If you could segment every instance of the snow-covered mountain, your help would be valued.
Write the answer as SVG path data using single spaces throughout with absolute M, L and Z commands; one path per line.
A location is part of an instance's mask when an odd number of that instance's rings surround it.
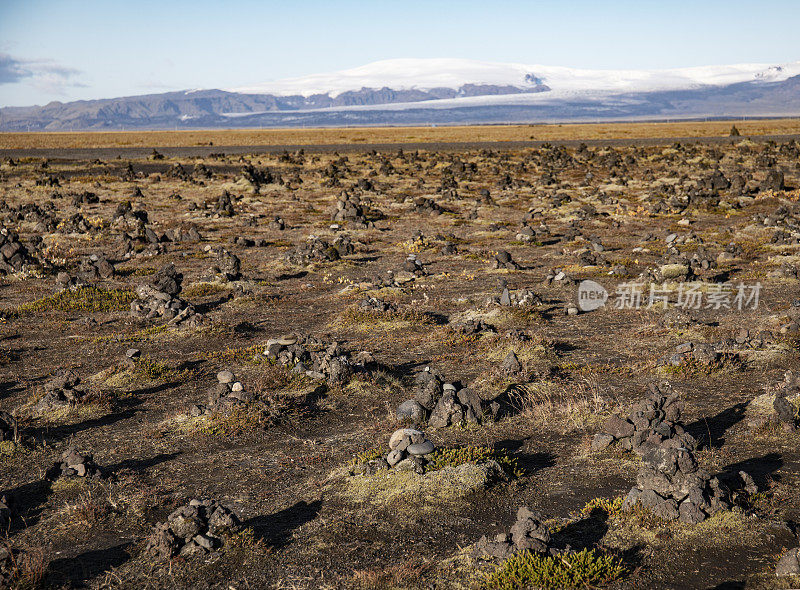
M 500 63 L 460 59 L 391 59 L 337 72 L 285 79 L 229 89 L 230 92 L 249 94 L 269 94 L 277 96 L 298 96 L 327 95 L 334 98 L 343 93 L 369 89 L 389 88 L 395 90 L 410 90 L 429 91 L 439 88 L 459 89 L 467 85 L 508 86 L 524 90 L 534 90 L 544 84 L 554 91 L 576 92 L 647 92 L 671 90 L 683 90 L 708 86 L 721 86 L 745 82 L 778 82 L 800 74 L 800 61 L 781 65 L 759 64 L 744 64 L 725 66 L 712 66 L 659 70 L 594 70 L 513 63 Z
M 781 64 L 748 64 L 657 70 L 592 70 L 512 63 L 498 63 L 458 59 L 392 59 L 342 71 L 261 83 L 224 90 L 192 90 L 150 95 L 0 109 L 0 130 L 131 129 L 238 127 L 449 124 L 523 122 L 553 122 L 710 117 L 777 116 L 800 116 L 800 61 Z

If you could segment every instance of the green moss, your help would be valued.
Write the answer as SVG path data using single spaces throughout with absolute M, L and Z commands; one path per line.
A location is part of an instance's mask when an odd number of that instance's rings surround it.
M 192 424 L 190 431 L 211 436 L 234 436 L 261 429 L 266 425 L 264 412 L 252 404 L 238 406 L 225 413 L 215 413 L 202 417 Z
M 369 462 L 369 461 L 378 459 L 389 451 L 383 447 L 376 447 L 358 453 L 350 460 L 349 465 L 351 467 Z
M 34 313 L 58 310 L 63 311 L 102 312 L 113 311 L 123 311 L 129 308 L 130 304 L 136 297 L 135 291 L 127 289 L 101 289 L 94 287 L 84 287 L 73 290 L 68 290 L 30 302 L 20 305 L 5 313 L 6 317 L 17 317 Z
M 227 286 L 217 283 L 205 282 L 201 282 L 188 286 L 183 292 L 183 296 L 191 298 L 209 296 L 228 290 Z
M 584 515 L 588 516 L 592 514 L 596 511 L 600 511 L 611 517 L 621 514 L 624 499 L 621 495 L 613 498 L 607 498 L 597 497 L 592 499 L 583 507 L 581 511 Z
M 204 360 L 215 361 L 228 364 L 232 363 L 239 364 L 258 364 L 270 361 L 262 354 L 265 348 L 265 344 L 256 344 L 248 347 L 231 347 L 203 355 Z
M 117 275 L 125 277 L 139 277 L 152 275 L 157 272 L 157 268 L 147 267 L 141 267 L 137 268 L 133 267 L 124 267 L 122 268 L 117 268 L 115 271 Z
M 507 590 L 515 590 L 525 588 L 582 588 L 595 587 L 609 583 L 622 577 L 627 572 L 616 557 L 599 555 L 593 550 L 584 549 L 583 551 L 558 557 L 546 556 L 528 551 L 517 553 L 489 575 L 484 587 L 488 589 Z
M 455 448 L 438 448 L 427 456 L 426 472 L 435 471 L 450 466 L 454 467 L 466 463 L 479 463 L 494 459 L 509 477 L 517 478 L 523 476 L 524 472 L 517 459 L 509 455 L 506 451 L 486 446 L 466 446 Z

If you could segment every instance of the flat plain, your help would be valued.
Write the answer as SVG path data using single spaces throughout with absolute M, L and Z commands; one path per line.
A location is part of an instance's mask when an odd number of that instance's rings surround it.
M 798 428 L 800 337 L 800 144 L 762 137 L 800 134 L 799 120 L 735 121 L 740 136 L 729 137 L 732 122 L 446 128 L 0 135 L 2 149 L 147 148 L 147 157 L 98 159 L 6 157 L 0 166 L 2 233 L 0 295 L 0 393 L 0 517 L 7 533 L 0 575 L 10 587 L 421 588 L 607 587 L 614 588 L 789 588 L 794 578 L 774 575 L 780 557 L 798 545 L 795 524 L 800 518 Z M 226 154 L 222 146 L 539 141 L 594 140 L 591 145 L 363 151 Z M 389 438 L 400 428 L 417 429 L 434 447 L 413 452 Z M 609 296 L 604 306 L 588 311 L 578 288 L 590 279 Z M 220 147 L 202 157 L 164 156 L 159 147 Z M 231 527 L 213 506 L 190 501 L 212 500 L 237 515 Z M 610 139 L 650 139 L 648 145 L 602 145 Z M 675 141 L 674 137 L 727 138 L 723 143 Z

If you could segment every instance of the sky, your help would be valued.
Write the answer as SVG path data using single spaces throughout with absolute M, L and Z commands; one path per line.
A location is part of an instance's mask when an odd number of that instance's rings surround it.
M 649 69 L 742 63 L 782 63 L 800 60 L 800 0 L 723 1 L 495 0 L 356 1 L 352 0 L 256 1 L 229 0 L 225 2 L 169 0 L 151 1 L 0 0 L 0 106 L 18 106 L 155 93 L 196 88 L 229 88 L 284 78 L 346 69 L 382 59 L 444 57 L 588 68 Z

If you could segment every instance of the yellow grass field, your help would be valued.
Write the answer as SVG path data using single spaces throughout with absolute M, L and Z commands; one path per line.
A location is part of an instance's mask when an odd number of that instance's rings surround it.
M 99 132 L 0 133 L 0 149 L 52 149 L 85 148 L 222 146 L 317 145 L 363 143 L 409 143 L 530 141 L 632 139 L 727 136 L 733 123 L 746 136 L 800 134 L 800 118 L 741 121 L 571 124 L 555 125 L 497 125 L 475 126 L 348 128 L 241 130 Z

